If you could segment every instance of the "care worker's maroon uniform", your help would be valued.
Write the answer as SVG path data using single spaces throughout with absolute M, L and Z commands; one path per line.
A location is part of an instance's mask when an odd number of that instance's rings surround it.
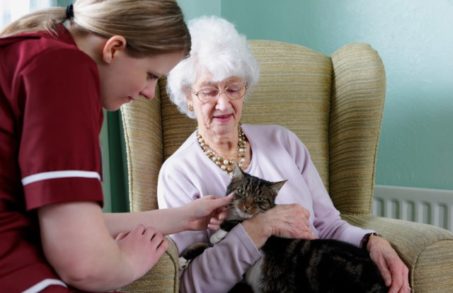
M 53 292 L 66 289 L 64 284 L 44 258 L 40 240 L 37 212 L 38 208 L 51 204 L 80 201 L 93 201 L 102 203 L 101 174 L 101 165 L 99 135 L 102 122 L 102 111 L 99 93 L 99 79 L 96 65 L 91 58 L 78 49 L 68 31 L 61 24 L 57 30 L 58 37 L 45 33 L 26 34 L 0 39 L 0 292 L 38 292 L 44 288 Z

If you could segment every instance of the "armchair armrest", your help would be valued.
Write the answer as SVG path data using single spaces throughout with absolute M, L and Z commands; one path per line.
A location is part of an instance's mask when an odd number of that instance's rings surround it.
M 376 230 L 386 238 L 397 251 L 410 270 L 410 285 L 414 292 L 448 292 L 452 290 L 453 286 L 453 233 L 437 227 L 429 225 L 410 222 L 401 220 L 376 217 L 365 215 L 342 215 L 344 219 L 351 223 L 351 224 Z
M 160 259 L 156 265 L 142 277 L 131 284 L 121 289 L 121 292 L 131 292 L 135 293 L 148 292 L 169 292 L 175 293 L 179 292 L 179 255 L 177 247 L 171 239 L 167 238 L 169 242 L 169 247 L 165 253 Z

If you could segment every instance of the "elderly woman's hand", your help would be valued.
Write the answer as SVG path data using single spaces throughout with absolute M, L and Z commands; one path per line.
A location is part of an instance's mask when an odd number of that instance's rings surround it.
M 276 236 L 288 238 L 293 238 L 314 239 L 315 236 L 310 226 L 309 220 L 310 215 L 308 210 L 297 204 L 280 204 L 267 211 L 259 214 L 250 219 L 243 222 L 243 225 L 247 232 L 258 248 L 262 246 L 270 236 Z
M 382 237 L 371 235 L 368 242 L 367 247 L 371 258 L 377 265 L 386 284 L 389 288 L 389 293 L 406 293 L 411 291 L 410 290 L 408 275 L 408 269 L 396 252 L 391 246 L 389 242 Z
M 227 211 L 227 207 L 233 198 L 232 193 L 231 195 L 218 197 L 210 195 L 202 197 L 202 198 L 195 200 L 184 207 L 183 208 L 187 214 L 187 230 L 203 230 L 208 228 L 213 230 L 217 230 L 225 218 Z

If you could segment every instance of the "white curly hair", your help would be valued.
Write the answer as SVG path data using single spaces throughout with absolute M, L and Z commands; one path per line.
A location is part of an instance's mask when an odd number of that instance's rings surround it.
M 179 111 L 191 118 L 195 118 L 195 114 L 188 110 L 187 99 L 187 94 L 190 94 L 192 85 L 196 82 L 199 75 L 203 72 L 209 72 L 212 77 L 214 82 L 221 81 L 232 76 L 236 76 L 244 79 L 247 84 L 247 91 L 250 91 L 258 81 L 259 75 L 259 66 L 249 47 L 245 36 L 238 33 L 233 24 L 222 18 L 215 16 L 203 16 L 190 21 L 188 26 L 191 37 L 192 46 L 189 56 L 176 65 L 170 72 L 167 77 L 167 91 L 172 102 L 178 107 Z

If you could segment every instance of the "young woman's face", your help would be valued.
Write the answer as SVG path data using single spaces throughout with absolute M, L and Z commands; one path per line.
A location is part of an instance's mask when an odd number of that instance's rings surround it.
M 131 57 L 124 52 L 120 52 L 110 64 L 99 67 L 101 88 L 101 98 L 103 107 L 107 110 L 118 110 L 120 106 L 133 100 L 140 96 L 150 99 L 154 98 L 157 81 L 159 77 L 167 75 L 168 73 L 184 56 L 183 52 L 178 52 L 161 54 L 150 57 L 138 58 Z

